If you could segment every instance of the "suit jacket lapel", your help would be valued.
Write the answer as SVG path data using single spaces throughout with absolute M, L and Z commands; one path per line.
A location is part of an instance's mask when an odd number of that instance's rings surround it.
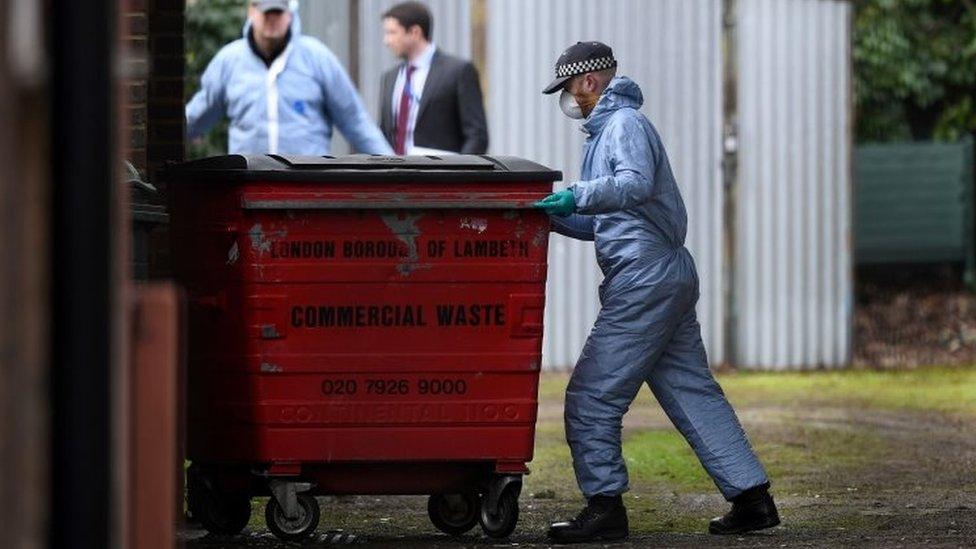
M 433 91 L 440 85 L 443 76 L 441 68 L 443 59 L 439 50 L 434 52 L 431 62 L 431 64 L 423 90 L 418 110 L 417 119 L 419 121 L 430 102 L 433 95 Z

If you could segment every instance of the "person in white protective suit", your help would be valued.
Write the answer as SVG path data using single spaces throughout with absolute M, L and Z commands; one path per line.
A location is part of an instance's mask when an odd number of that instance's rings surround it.
M 366 110 L 359 95 L 338 59 L 322 42 L 310 36 L 302 36 L 300 20 L 294 3 L 287 0 L 250 0 L 242 38 L 223 47 L 210 62 L 201 78 L 201 88 L 186 106 L 187 134 L 190 139 L 201 136 L 223 117 L 230 119 L 228 153 L 236 154 L 329 155 L 334 126 L 339 129 L 357 152 L 373 154 L 393 154 L 392 149 Z
M 585 138 L 581 180 L 535 204 L 552 216 L 554 231 L 578 239 L 595 241 L 597 261 L 605 277 L 599 290 L 602 308 L 579 358 L 566 391 L 565 427 L 578 483 L 588 504 L 574 520 L 554 523 L 549 530 L 550 539 L 563 543 L 623 539 L 630 531 L 621 495 L 628 490 L 628 474 L 621 451 L 621 421 L 643 383 L 647 383 L 665 412 L 689 443 L 724 497 L 732 503 L 731 512 L 710 522 L 709 531 L 714 534 L 732 534 L 772 527 L 780 523 L 765 470 L 754 453 L 734 411 L 710 372 L 695 310 L 700 286 L 692 256 L 684 246 L 687 224 L 686 211 L 658 132 L 639 110 L 644 101 L 639 86 L 627 77 L 615 77 L 617 64 L 610 47 L 598 42 L 585 42 L 569 47 L 556 63 L 556 78 L 544 91 L 547 95 L 561 90 L 560 107 L 571 118 L 583 119 Z

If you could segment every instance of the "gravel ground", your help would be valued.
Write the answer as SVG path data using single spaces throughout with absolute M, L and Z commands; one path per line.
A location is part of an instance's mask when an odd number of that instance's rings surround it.
M 724 538 L 705 535 L 707 519 L 725 511 L 726 505 L 713 489 L 696 479 L 632 478 L 632 489 L 626 498 L 633 537 L 616 547 L 921 547 L 976 547 L 976 410 L 966 413 L 867 406 L 864 402 L 821 393 L 789 404 L 764 402 L 761 394 L 734 404 L 754 444 L 770 470 L 784 525 L 761 534 Z M 549 521 L 573 516 L 582 504 L 566 474 L 570 466 L 561 438 L 561 399 L 545 395 L 541 403 L 535 474 L 527 477 L 521 500 L 521 519 L 516 533 L 505 543 L 483 538 L 477 530 L 457 540 L 437 533 L 427 520 L 425 497 L 364 497 L 322 498 L 323 517 L 318 534 L 301 545 L 313 547 L 342 544 L 370 547 L 547 547 L 543 534 Z M 251 525 L 241 536 L 215 538 L 188 524 L 180 535 L 189 548 L 285 547 L 263 528 L 263 502 L 256 500 Z M 667 433 L 670 426 L 650 398 L 643 395 L 627 418 L 624 438 L 638 440 L 642 433 Z

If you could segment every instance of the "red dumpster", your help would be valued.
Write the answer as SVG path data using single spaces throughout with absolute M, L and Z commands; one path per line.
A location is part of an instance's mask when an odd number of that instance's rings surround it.
M 295 157 L 270 155 L 217 157 L 175 165 L 169 170 L 174 268 L 190 299 L 188 335 L 188 499 L 192 513 L 212 532 L 237 533 L 248 523 L 251 496 L 270 495 L 266 516 L 269 529 L 283 539 L 301 539 L 316 529 L 320 513 L 315 494 L 430 494 L 428 509 L 434 526 L 456 536 L 480 524 L 488 536 L 507 537 L 516 527 L 521 477 L 532 459 L 541 351 L 549 221 L 530 205 L 548 194 L 560 173 L 519 158 L 478 156 L 426 157 Z

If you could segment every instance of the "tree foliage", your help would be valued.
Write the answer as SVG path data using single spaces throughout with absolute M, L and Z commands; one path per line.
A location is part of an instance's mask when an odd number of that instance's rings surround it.
M 185 36 L 186 44 L 186 74 L 184 92 L 187 102 L 200 88 L 200 78 L 211 59 L 223 46 L 241 37 L 246 11 L 247 0 L 188 0 L 186 10 Z M 227 122 L 223 121 L 205 136 L 188 144 L 186 157 L 193 158 L 227 153 Z
M 858 0 L 855 4 L 855 13 L 853 54 L 858 118 L 857 136 L 860 141 L 883 141 L 913 139 L 931 139 L 954 140 L 976 131 L 976 0 Z

